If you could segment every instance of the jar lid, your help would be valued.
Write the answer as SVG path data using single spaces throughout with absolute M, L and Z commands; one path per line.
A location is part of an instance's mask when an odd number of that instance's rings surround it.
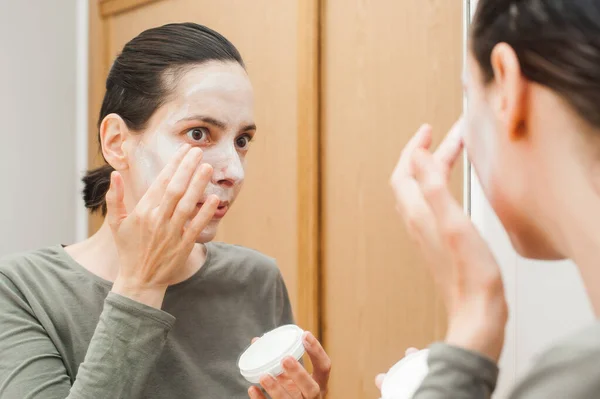
M 266 333 L 247 348 L 238 361 L 238 366 L 242 375 L 247 380 L 252 383 L 258 383 L 261 376 L 269 374 L 275 377 L 283 373 L 282 362 L 285 357 L 292 356 L 297 360 L 301 359 L 305 352 L 302 338 L 304 331 L 296 325 L 284 325 Z
M 427 361 L 429 350 L 425 349 L 406 356 L 392 367 L 386 375 L 383 381 L 381 389 L 382 399 L 410 399 L 418 389 L 429 371 Z

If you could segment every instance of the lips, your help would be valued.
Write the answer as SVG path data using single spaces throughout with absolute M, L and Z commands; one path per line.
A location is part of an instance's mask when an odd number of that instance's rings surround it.
M 220 201 L 220 202 L 213 216 L 213 219 L 219 219 L 223 218 L 226 214 L 228 210 L 230 205 L 229 201 Z M 197 204 L 200 208 L 204 203 L 205 202 L 201 202 Z

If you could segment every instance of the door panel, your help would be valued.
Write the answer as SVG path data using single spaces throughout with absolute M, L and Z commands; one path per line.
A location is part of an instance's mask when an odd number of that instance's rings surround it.
M 363 1 L 329 0 L 324 3 L 323 84 L 323 238 L 323 339 L 334 365 L 330 393 L 331 398 L 378 398 L 373 381 L 376 374 L 386 370 L 402 356 L 408 346 L 422 347 L 441 337 L 445 330 L 445 314 L 422 260 L 394 211 L 394 203 L 388 180 L 402 148 L 423 121 L 432 123 L 436 144 L 462 111 L 462 100 L 460 78 L 462 62 L 462 4 L 454 1 L 391 0 L 367 2 Z M 462 170 L 460 162 L 451 182 L 453 191 L 460 199 L 462 191 Z

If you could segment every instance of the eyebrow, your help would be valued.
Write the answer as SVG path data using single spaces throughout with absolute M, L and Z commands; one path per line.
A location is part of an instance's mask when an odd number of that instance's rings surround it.
M 211 125 L 212 125 L 221 129 L 226 129 L 226 123 L 211 117 L 200 115 L 192 115 L 194 116 L 187 117 L 180 120 L 179 122 L 190 121 L 195 121 L 199 120 Z M 256 129 L 256 124 L 252 123 L 245 126 L 240 130 L 243 132 L 251 131 Z

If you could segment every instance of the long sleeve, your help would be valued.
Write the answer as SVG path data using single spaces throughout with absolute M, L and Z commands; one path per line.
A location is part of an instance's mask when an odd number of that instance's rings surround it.
M 429 372 L 412 399 L 436 399 L 440 398 L 465 399 L 489 399 L 495 388 L 498 375 L 498 368 L 494 362 L 476 353 L 445 344 L 438 343 L 431 346 L 428 358 Z
M 72 399 L 95 398 L 133 398 L 138 397 L 148 375 L 153 368 L 162 351 L 168 334 L 174 322 L 174 317 L 163 311 L 150 307 L 110 292 L 105 301 L 103 310 L 87 351 L 84 362 L 80 365 L 76 378 L 73 382 L 67 373 L 59 352 L 18 289 L 8 278 L 0 274 L 0 397 L 9 399 L 16 398 Z
M 509 396 L 509 399 L 588 399 L 600 397 L 600 324 L 596 324 L 571 337 L 546 352 L 537 360 L 529 373 L 524 376 Z M 440 398 L 467 399 L 490 398 L 496 384 L 498 369 L 494 362 L 476 353 L 444 344 L 434 344 L 431 349 L 428 361 L 430 370 L 413 399 L 436 399 Z
M 282 276 L 278 273 L 276 292 L 278 311 L 279 318 L 278 319 L 278 325 L 294 324 L 294 317 L 289 296 L 288 291 Z

